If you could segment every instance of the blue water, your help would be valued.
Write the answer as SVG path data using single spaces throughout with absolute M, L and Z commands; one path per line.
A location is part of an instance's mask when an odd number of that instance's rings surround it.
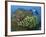
M 32 10 L 32 11 L 34 15 L 39 15 L 37 14 L 41 15 L 41 7 L 39 6 L 21 6 L 11 5 L 11 11 L 13 14 L 16 10 L 17 9 L 19 8 L 27 10 Z

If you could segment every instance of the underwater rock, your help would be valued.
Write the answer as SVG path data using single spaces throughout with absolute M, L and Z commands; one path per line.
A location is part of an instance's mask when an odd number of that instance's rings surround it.
M 27 16 L 32 16 L 32 12 L 30 11 L 29 11 L 22 9 L 17 9 L 15 13 L 16 19 L 17 21 L 21 21 L 22 20 Z

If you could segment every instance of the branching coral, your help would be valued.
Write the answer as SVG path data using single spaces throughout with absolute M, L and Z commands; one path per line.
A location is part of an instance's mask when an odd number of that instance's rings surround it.
M 27 27 L 31 28 L 35 27 L 37 22 L 36 21 L 37 17 L 36 16 L 32 16 L 32 17 L 27 16 L 26 18 L 19 22 L 18 23 L 19 26 Z

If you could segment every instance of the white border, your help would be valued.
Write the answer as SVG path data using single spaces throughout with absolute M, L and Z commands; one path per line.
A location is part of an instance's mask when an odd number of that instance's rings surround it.
M 44 33 L 44 5 L 43 4 L 39 4 L 29 3 L 24 3 L 12 2 L 8 2 L 7 5 L 8 3 L 7 9 L 8 13 L 7 11 L 8 15 L 7 16 L 8 18 L 7 23 L 8 23 L 7 27 L 8 31 L 8 35 L 15 35 L 26 34 L 35 34 L 40 33 Z M 41 8 L 41 30 L 33 31 L 17 31 L 11 32 L 11 5 L 16 5 L 27 6 L 40 6 Z

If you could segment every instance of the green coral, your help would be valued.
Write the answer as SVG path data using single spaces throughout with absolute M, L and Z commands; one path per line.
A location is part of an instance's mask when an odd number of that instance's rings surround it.
M 19 22 L 18 23 L 19 26 L 27 27 L 32 28 L 36 26 L 36 16 L 32 16 L 32 17 L 27 16 L 26 18 Z

